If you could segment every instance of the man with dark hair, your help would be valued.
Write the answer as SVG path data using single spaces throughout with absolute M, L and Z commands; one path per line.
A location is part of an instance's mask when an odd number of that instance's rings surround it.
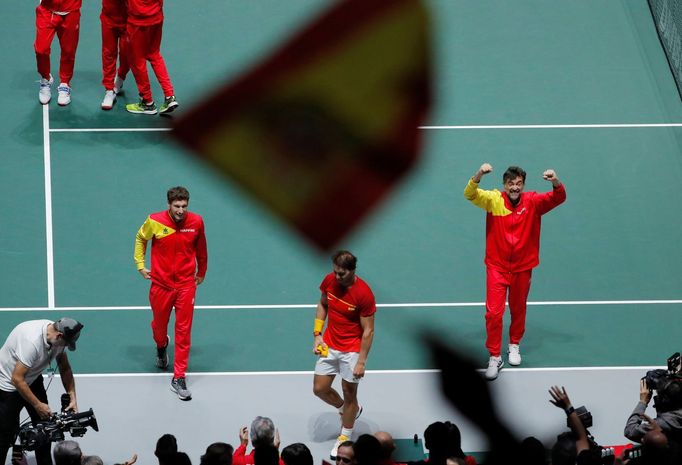
M 372 435 L 368 434 L 361 434 L 353 445 L 354 457 L 357 465 L 378 465 L 381 459 L 382 453 L 382 448 L 379 440 Z
M 348 440 L 340 444 L 337 451 L 336 460 L 335 458 L 336 465 L 357 465 L 357 462 L 355 458 L 354 445 L 353 441 Z
M 310 450 L 304 443 L 295 443 L 283 448 L 281 455 L 281 459 L 284 465 L 313 465 L 313 458 Z
M 77 412 L 77 402 L 74 376 L 65 349 L 74 350 L 83 325 L 77 321 L 70 318 L 62 318 L 54 322 L 47 320 L 34 320 L 21 323 L 10 332 L 5 343 L 0 350 L 0 463 L 4 463 L 8 451 L 14 442 L 19 429 L 19 421 L 21 409 L 26 408 L 34 424 L 52 416 L 43 382 L 42 372 L 56 359 L 63 386 L 71 398 L 66 410 Z M 51 443 L 35 449 L 37 465 L 52 465 L 51 452 Z
M 137 269 L 144 279 L 151 280 L 149 297 L 153 318 L 151 324 L 152 331 L 157 350 L 156 366 L 165 370 L 168 365 L 167 347 L 169 342 L 168 327 L 171 311 L 175 307 L 175 346 L 174 373 L 170 388 L 182 400 L 191 400 L 191 393 L 187 388 L 185 378 L 191 344 L 191 335 L 196 289 L 203 281 L 207 270 L 207 250 L 203 219 L 200 215 L 188 211 L 189 193 L 185 187 L 177 186 L 167 191 L 168 209 L 149 215 L 137 233 L 135 241 L 134 258 Z M 145 257 L 147 242 L 152 240 L 151 271 L 145 267 Z
M 83 455 L 78 443 L 72 440 L 66 440 L 55 443 L 53 452 L 55 465 L 81 465 L 81 460 Z
M 543 178 L 552 183 L 552 191 L 544 193 L 524 192 L 526 174 L 524 170 L 516 166 L 509 167 L 503 176 L 504 193 L 497 190 L 483 190 L 478 187 L 482 177 L 494 170 L 490 164 L 484 163 L 469 181 L 464 191 L 465 198 L 487 212 L 486 223 L 486 245 L 485 260 L 487 277 L 486 284 L 486 347 L 490 356 L 485 376 L 490 380 L 495 379 L 503 365 L 501 354 L 503 316 L 507 297 L 509 303 L 511 318 L 509 333 L 508 360 L 511 366 L 521 365 L 520 343 L 525 331 L 525 323 L 527 299 L 530 288 L 532 271 L 539 263 L 539 252 L 541 217 L 566 200 L 566 191 L 553 169 L 548 169 L 543 174 Z
M 223 442 L 217 442 L 208 446 L 204 455 L 201 456 L 200 465 L 232 465 L 232 460 L 233 450 L 232 446 Z
M 154 454 L 157 458 L 160 465 L 169 465 L 173 456 L 178 452 L 177 440 L 174 435 L 170 434 L 163 434 L 157 441 L 155 449 Z
M 313 392 L 321 399 L 339 410 L 342 422 L 342 429 L 329 456 L 334 460 L 340 444 L 350 439 L 355 421 L 363 411 L 357 400 L 357 392 L 358 384 L 365 374 L 366 363 L 374 335 L 374 316 L 376 309 L 375 297 L 367 283 L 355 274 L 357 259 L 350 251 L 342 250 L 332 256 L 333 271 L 324 278 L 320 286 L 321 296 L 317 306 L 314 328 L 313 352 L 319 356 L 315 369 Z M 331 386 L 337 374 L 341 374 L 343 397 Z M 327 328 L 323 335 L 322 330 L 328 316 Z

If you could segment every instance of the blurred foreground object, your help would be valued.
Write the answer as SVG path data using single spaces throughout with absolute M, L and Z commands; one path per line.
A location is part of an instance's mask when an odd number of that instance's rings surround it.
M 175 125 L 174 136 L 219 172 L 236 182 L 278 216 L 323 250 L 329 250 L 343 238 L 412 167 L 419 157 L 420 137 L 418 126 L 424 122 L 430 100 L 430 60 L 429 23 L 424 2 L 413 0 L 346 0 L 340 2 L 304 28 L 261 63 L 190 110 Z

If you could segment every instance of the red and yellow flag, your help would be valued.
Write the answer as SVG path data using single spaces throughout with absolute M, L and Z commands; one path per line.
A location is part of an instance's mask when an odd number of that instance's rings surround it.
M 418 158 L 421 143 L 418 127 L 425 119 L 430 100 L 430 72 L 429 23 L 426 9 L 421 0 L 346 0 L 340 2 L 302 30 L 261 63 L 186 113 L 174 126 L 174 135 L 202 158 L 260 200 L 268 209 L 298 230 L 319 247 L 326 250 L 338 243 L 377 203 L 413 165 Z

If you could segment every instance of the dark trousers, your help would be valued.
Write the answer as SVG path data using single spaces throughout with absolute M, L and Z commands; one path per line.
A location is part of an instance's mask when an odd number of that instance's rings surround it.
M 41 420 L 35 409 L 25 401 L 18 392 L 8 392 L 0 390 L 0 464 L 4 464 L 8 451 L 15 442 L 15 439 L 19 429 L 20 412 L 25 407 L 33 423 L 39 422 Z M 38 465 L 52 465 L 51 448 L 51 443 L 46 445 L 35 450 L 36 460 Z M 43 377 L 39 376 L 30 386 L 31 392 L 42 402 L 47 403 L 47 396 L 43 382 Z

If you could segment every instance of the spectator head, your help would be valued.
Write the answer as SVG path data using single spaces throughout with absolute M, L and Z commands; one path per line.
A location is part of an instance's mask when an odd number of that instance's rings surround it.
M 448 437 L 449 433 L 448 428 L 445 423 L 438 421 L 429 425 L 424 432 L 424 442 L 425 446 L 429 451 L 431 456 L 436 456 L 445 459 L 448 455 Z
M 658 414 L 675 410 L 682 409 L 682 381 L 675 380 L 673 381 L 669 381 L 661 390 L 657 391 L 657 396 L 654 397 L 654 406 Z
M 207 447 L 205 454 L 200 457 L 200 465 L 232 465 L 233 446 L 222 442 L 215 442 Z
M 390 433 L 383 431 L 378 431 L 374 433 L 374 437 L 378 440 L 381 446 L 381 457 L 384 461 L 390 459 L 396 447 L 394 440 Z
M 158 460 L 160 464 L 169 464 L 172 456 L 178 452 L 176 437 L 171 434 L 165 434 L 158 439 L 154 453 Z
M 557 441 L 552 448 L 551 453 L 551 461 L 552 465 L 575 465 L 577 456 L 576 439 L 569 431 L 561 434 L 557 437 Z
M 262 445 L 254 448 L 254 465 L 279 465 L 279 451 L 274 445 L 270 444 L 271 445 Z
M 251 441 L 254 448 L 261 446 L 272 446 L 274 442 L 275 428 L 273 421 L 267 417 L 257 416 L 253 421 L 251 425 L 250 432 Z
M 340 444 L 337 450 L 336 465 L 358 465 L 355 459 L 354 446 L 354 442 L 349 440 L 344 442 Z
M 446 460 L 446 465 L 466 465 L 466 463 L 465 459 L 458 457 L 448 457 Z
M 82 457 L 81 464 L 82 465 L 103 465 L 103 461 L 100 456 L 92 455 L 90 456 L 86 456 Z
M 529 465 L 546 465 L 547 462 L 546 457 L 546 451 L 544 445 L 536 438 L 531 436 L 524 439 L 521 444 L 520 451 L 522 463 Z
M 81 465 L 82 452 L 77 442 L 72 440 L 65 440 L 56 443 L 53 450 L 54 461 L 56 465 Z
M 444 424 L 447 430 L 447 434 L 448 456 L 460 458 L 464 459 L 465 455 L 461 448 L 461 434 L 459 429 L 456 424 L 455 424 L 447 420 Z
M 313 465 L 313 458 L 310 450 L 304 443 L 294 443 L 284 448 L 281 454 L 281 458 L 285 465 Z
M 353 448 L 355 459 L 358 465 L 376 465 L 380 462 L 382 454 L 382 449 L 378 439 L 369 434 L 363 434 L 354 443 Z

